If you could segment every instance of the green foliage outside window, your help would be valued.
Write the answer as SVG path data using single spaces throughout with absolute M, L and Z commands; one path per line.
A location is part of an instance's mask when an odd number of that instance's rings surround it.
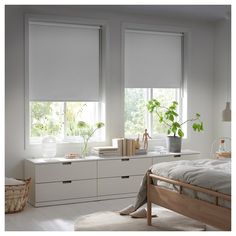
M 141 135 L 146 127 L 145 115 L 146 111 L 146 105 L 145 107 L 146 101 L 146 94 L 144 90 L 144 89 L 137 88 L 135 89 L 126 89 L 125 92 L 125 110 L 124 114 L 125 122 L 125 136 L 127 137 L 132 136 L 136 136 L 136 135 L 141 133 Z
M 124 115 L 125 122 L 125 137 L 135 137 L 139 134 L 142 134 L 146 128 L 150 127 L 151 129 L 149 132 L 153 135 L 166 135 L 166 128 L 165 124 L 158 122 L 158 118 L 156 116 L 152 116 L 152 114 L 148 116 L 148 111 L 146 107 L 146 102 L 147 104 L 149 98 L 155 98 L 160 101 L 163 105 L 168 106 L 173 102 L 171 101 L 178 99 L 178 89 L 172 88 L 154 88 L 150 89 L 146 88 L 125 88 L 125 117 Z M 153 122 L 148 124 L 151 115 Z
M 82 114 L 84 108 L 87 106 L 86 103 L 78 102 L 67 102 L 66 111 L 66 123 L 67 121 L 66 130 L 66 135 L 69 136 L 77 136 L 79 135 L 78 130 L 78 122 L 81 118 L 81 114 Z
M 63 123 L 63 117 L 61 114 L 61 104 L 56 102 L 31 102 L 30 106 L 31 110 L 31 136 L 34 137 L 38 137 L 46 135 L 59 135 L 61 132 L 62 127 Z
M 98 118 L 97 115 L 97 103 L 75 102 L 30 102 L 30 137 L 33 138 L 42 137 L 48 135 L 53 135 L 63 139 L 64 138 L 76 136 L 80 136 L 78 124 L 79 121 L 83 120 L 88 123 L 96 123 Z

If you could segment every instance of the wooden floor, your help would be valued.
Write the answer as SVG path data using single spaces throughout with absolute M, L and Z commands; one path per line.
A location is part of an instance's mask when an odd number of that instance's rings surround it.
M 134 198 L 125 198 L 127 199 L 122 199 L 101 201 L 85 203 L 74 204 L 70 204 L 57 206 L 43 207 L 35 208 L 28 204 L 25 209 L 21 213 L 9 214 L 5 215 L 5 231 L 74 231 L 74 222 L 79 216 L 88 214 L 99 211 L 117 211 L 121 209 L 134 202 Z
M 84 203 L 72 204 L 54 206 L 34 208 L 34 207 L 28 204 L 22 212 L 13 214 L 5 214 L 5 231 L 74 231 L 74 223 L 76 219 L 80 216 L 100 211 L 118 211 L 127 206 L 134 203 L 135 198 L 128 198 L 124 199 L 120 199 L 101 201 Z M 207 226 L 206 230 L 214 230 L 214 228 Z

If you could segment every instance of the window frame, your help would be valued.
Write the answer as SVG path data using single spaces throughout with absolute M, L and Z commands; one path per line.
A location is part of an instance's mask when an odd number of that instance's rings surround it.
M 67 121 L 66 117 L 67 103 L 71 101 L 69 101 L 65 102 L 64 100 L 62 103 L 61 101 L 63 108 L 63 129 L 62 127 L 63 133 L 62 131 L 63 136 L 60 138 L 58 143 L 82 143 L 83 141 L 83 139 L 79 136 L 70 136 L 66 135 L 67 127 Z M 101 104 L 100 102 L 96 102 L 96 104 L 94 104 L 94 113 L 95 117 L 94 117 L 97 122 L 102 121 L 103 123 L 103 119 L 101 113 Z M 40 144 L 41 142 L 42 136 L 37 137 L 33 137 L 30 135 L 29 136 L 29 142 L 31 145 Z M 29 119 L 30 121 L 29 126 L 30 124 L 29 131 L 29 135 L 30 133 L 31 135 L 32 116 L 31 108 L 29 114 L 30 118 Z M 105 142 L 104 141 L 105 138 L 103 133 L 98 137 L 101 138 L 101 142 Z M 94 137 L 91 137 L 90 141 L 95 142 L 99 142 L 98 140 L 94 139 Z M 55 135 L 56 139 L 57 138 L 59 137 Z
M 151 113 L 146 110 L 145 117 L 146 122 L 145 122 L 147 125 L 147 127 L 146 127 L 149 133 L 149 134 L 152 138 L 152 140 L 154 140 L 163 139 L 165 136 L 166 138 L 167 132 L 166 134 L 162 134 L 156 135 L 154 132 L 154 128 L 153 121 L 155 114 L 153 113 Z M 178 106 L 179 108 L 178 113 L 180 118 L 179 120 L 181 123 L 183 119 L 182 108 L 182 99 L 181 94 L 180 92 L 181 88 L 159 88 L 161 89 L 175 89 L 175 101 L 178 101 L 179 105 Z M 149 99 L 150 100 L 154 98 L 153 94 L 154 92 L 153 90 L 158 88 L 142 88 L 146 90 L 146 98 L 145 102 L 147 103 Z M 123 135 L 127 138 L 134 138 L 134 135 L 136 134 L 134 134 L 130 136 Z M 132 88 L 127 88 L 129 89 L 133 89 Z M 124 119 L 124 123 L 125 125 L 125 121 Z M 134 89 L 136 89 L 137 88 L 133 88 Z M 125 130 L 124 133 L 125 135 Z
M 99 99 L 101 117 L 103 117 L 104 123 L 107 119 L 107 115 L 102 113 L 106 112 L 104 108 L 106 93 L 105 88 L 105 84 L 106 78 L 108 58 L 107 53 L 109 45 L 108 46 L 109 31 L 108 22 L 105 20 L 76 17 L 53 16 L 49 15 L 25 14 L 24 17 L 24 62 L 24 77 L 25 75 L 24 98 L 24 149 L 27 150 L 33 147 L 40 145 L 39 143 L 35 144 L 30 144 L 30 111 L 29 88 L 29 53 L 29 20 L 48 21 L 58 23 L 66 23 L 97 26 L 100 27 L 100 34 L 99 38 L 100 42 L 99 41 L 100 46 L 99 63 L 100 70 L 99 73 L 99 85 L 100 101 Z M 68 141 L 70 142 L 62 142 L 58 144 L 63 144 L 62 147 L 66 149 L 65 144 L 67 145 L 74 144 L 78 145 L 78 142 L 74 142 Z M 108 134 L 106 128 L 105 131 L 105 139 L 100 142 L 94 141 L 94 143 L 98 143 L 105 144 Z M 77 102 L 82 102 L 81 100 Z

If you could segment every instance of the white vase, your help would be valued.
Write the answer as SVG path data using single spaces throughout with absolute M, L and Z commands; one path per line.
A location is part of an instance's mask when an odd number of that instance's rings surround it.
M 56 156 L 57 148 L 56 138 L 53 136 L 47 136 L 42 139 L 42 153 L 43 157 L 47 158 L 54 157 Z

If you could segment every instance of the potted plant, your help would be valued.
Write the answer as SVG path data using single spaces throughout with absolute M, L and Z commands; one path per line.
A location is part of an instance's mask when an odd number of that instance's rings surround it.
M 187 121 L 181 122 L 178 120 L 179 116 L 177 112 L 177 108 L 178 102 L 174 101 L 172 103 L 169 107 L 162 106 L 160 102 L 156 99 L 152 99 L 147 103 L 147 107 L 148 111 L 152 113 L 155 112 L 158 117 L 160 123 L 163 123 L 167 128 L 167 147 L 169 152 L 181 152 L 182 137 L 184 136 L 184 133 L 182 129 L 182 126 L 188 122 L 193 122 L 192 126 L 193 130 L 198 132 L 203 131 L 203 123 L 200 119 L 200 114 L 196 113 L 194 117 L 186 120 Z
M 95 126 L 90 125 L 87 123 L 83 121 L 79 121 L 77 125 L 78 126 L 79 134 L 83 139 L 83 145 L 81 153 L 82 157 L 83 157 L 87 156 L 89 151 L 88 148 L 88 144 L 89 140 L 93 135 L 96 131 L 97 130 L 101 128 L 105 125 L 103 122 L 99 122 L 94 125 Z

